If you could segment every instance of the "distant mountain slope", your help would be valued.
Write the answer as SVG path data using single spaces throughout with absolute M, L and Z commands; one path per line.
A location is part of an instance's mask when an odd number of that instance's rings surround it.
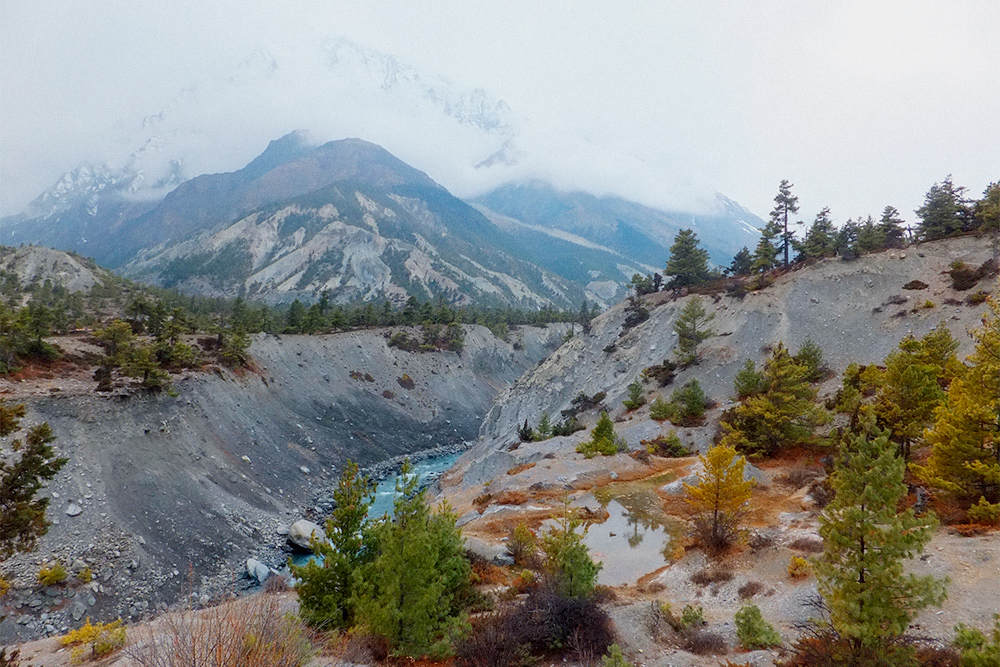
M 443 297 L 456 304 L 478 303 L 533 308 L 577 308 L 584 299 L 606 306 L 622 298 L 632 275 L 661 269 L 677 229 L 694 225 L 717 263 L 726 263 L 743 243 L 753 245 L 752 226 L 760 221 L 740 207 L 720 197 L 720 214 L 693 218 L 661 212 L 624 200 L 578 193 L 559 193 L 545 185 L 505 186 L 468 205 L 427 176 L 376 145 L 353 138 L 311 147 L 299 132 L 271 142 L 263 153 L 240 170 L 162 184 L 173 189 L 158 202 L 133 200 L 136 192 L 150 193 L 137 166 L 119 169 L 81 167 L 35 201 L 24 214 L 2 220 L 0 238 L 15 242 L 40 243 L 85 254 L 136 279 L 204 295 L 223 296 L 249 295 L 273 302 L 316 299 L 326 289 L 336 301 Z
M 727 266 L 743 245 L 753 248 L 759 235 L 756 230 L 765 224 L 762 220 L 735 202 L 721 195 L 717 195 L 716 213 L 699 215 L 662 211 L 616 197 L 599 197 L 583 192 L 561 192 L 549 185 L 538 181 L 525 184 L 507 184 L 475 199 L 473 203 L 500 214 L 533 225 L 571 233 L 619 253 L 630 260 L 660 268 L 664 265 L 676 232 L 684 228 L 694 228 L 714 263 Z
M 47 280 L 66 289 L 70 292 L 87 292 L 96 285 L 105 284 L 109 277 L 107 271 L 96 266 L 92 261 L 76 255 L 39 246 L 5 247 L 0 245 L 0 274 L 15 276 L 21 288 L 25 288 L 34 283 L 42 283 Z

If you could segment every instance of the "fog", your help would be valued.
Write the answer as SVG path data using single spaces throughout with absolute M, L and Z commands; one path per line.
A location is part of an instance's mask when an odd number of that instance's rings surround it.
M 0 4 L 0 214 L 13 214 L 81 162 L 142 169 L 148 188 L 137 196 L 163 194 L 152 187 L 174 169 L 186 177 L 241 168 L 273 139 L 300 128 L 315 142 L 356 136 L 379 144 L 465 198 L 507 181 L 539 177 L 562 188 L 625 196 L 664 209 L 702 210 L 717 190 L 766 217 L 780 178 L 792 180 L 806 220 L 827 205 L 838 222 L 894 205 L 910 220 L 929 186 L 950 173 L 975 196 L 1000 175 L 1000 48 L 993 32 L 1000 23 L 1000 5 L 993 2 L 726 2 L 722 3 L 468 2 L 143 2 L 41 2 Z

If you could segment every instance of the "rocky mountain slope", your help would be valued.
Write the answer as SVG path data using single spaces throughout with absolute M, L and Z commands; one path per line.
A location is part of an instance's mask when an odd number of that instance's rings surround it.
M 536 181 L 522 184 L 507 184 L 478 197 L 472 202 L 485 210 L 557 233 L 567 233 L 612 250 L 624 257 L 650 265 L 655 270 L 661 270 L 677 232 L 686 228 L 694 229 L 715 263 L 726 267 L 743 246 L 754 248 L 764 221 L 735 202 L 721 195 L 717 195 L 713 211 L 701 214 L 661 211 L 613 196 L 598 197 L 584 192 L 561 192 L 546 183 Z
M 177 396 L 157 395 L 107 398 L 94 393 L 90 373 L 48 372 L 26 381 L 0 380 L 0 394 L 7 400 L 27 403 L 28 423 L 49 422 L 57 438 L 57 448 L 70 462 L 43 493 L 51 498 L 50 516 L 55 522 L 35 553 L 19 555 L 4 565 L 16 588 L 2 600 L 7 618 L 0 626 L 0 640 L 62 629 L 83 614 L 98 618 L 143 616 L 186 592 L 205 596 L 235 587 L 243 560 L 252 555 L 273 567 L 285 562 L 282 530 L 322 500 L 347 457 L 364 465 L 440 445 L 457 445 L 473 437 L 495 394 L 554 349 L 563 338 L 562 324 L 545 328 L 523 327 L 513 331 L 508 344 L 481 327 L 468 325 L 464 352 L 407 353 L 387 346 L 386 332 L 374 330 L 324 336 L 257 336 L 250 349 L 256 368 L 241 374 L 225 371 L 191 374 L 176 383 Z M 91 566 L 96 578 L 88 587 L 39 589 L 35 581 L 40 564 L 51 559 Z
M 694 216 L 656 211 L 625 200 L 561 193 L 537 184 L 503 188 L 483 197 L 474 207 L 452 196 L 432 179 L 373 144 L 353 138 L 312 147 L 301 134 L 294 133 L 272 142 L 262 154 L 238 172 L 205 175 L 153 189 L 144 188 L 141 171 L 82 167 L 38 198 L 22 215 L 5 218 L 0 225 L 0 237 L 17 243 L 34 242 L 80 252 L 138 279 L 206 295 L 250 295 L 276 302 L 314 300 L 326 289 L 335 301 L 445 297 L 452 302 L 539 307 L 578 308 L 584 298 L 605 306 L 622 297 L 632 274 L 660 269 L 678 228 L 697 227 L 716 261 L 725 265 L 742 244 L 753 245 L 759 220 L 733 202 L 719 197 L 717 214 Z M 160 201 L 138 200 L 173 187 Z

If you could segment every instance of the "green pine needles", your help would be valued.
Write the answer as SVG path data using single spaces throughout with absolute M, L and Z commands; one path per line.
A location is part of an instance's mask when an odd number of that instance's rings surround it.
M 361 476 L 355 463 L 347 463 L 334 496 L 336 508 L 326 523 L 326 541 L 314 541 L 313 552 L 323 559 L 291 568 L 299 580 L 300 615 L 312 626 L 324 629 L 345 629 L 358 625 L 389 641 L 397 655 L 442 657 L 451 653 L 454 640 L 464 634 L 468 627 L 466 610 L 471 600 L 470 567 L 455 516 L 447 506 L 433 512 L 408 461 L 404 465 L 397 482 L 393 517 L 366 523 L 366 516 L 374 495 L 374 485 L 368 477 Z
M 451 653 L 454 640 L 468 631 L 466 607 L 470 599 L 470 565 L 465 555 L 462 537 L 456 525 L 456 517 L 447 506 L 435 512 L 430 509 L 424 489 L 418 489 L 418 480 L 407 461 L 397 481 L 394 517 L 377 522 L 370 529 L 372 545 L 378 552 L 370 562 L 362 564 L 356 574 L 353 601 L 359 623 L 374 633 L 389 640 L 398 655 L 443 657 Z
M 832 481 L 836 496 L 820 517 L 820 534 L 824 542 L 824 550 L 814 563 L 820 593 L 829 609 L 833 629 L 849 643 L 854 653 L 888 650 L 907 630 L 914 615 L 928 605 L 939 605 L 945 598 L 945 582 L 931 577 L 904 574 L 904 562 L 922 552 L 931 537 L 935 524 L 934 520 L 915 517 L 912 508 L 898 514 L 896 510 L 907 489 L 904 481 L 905 461 L 897 456 L 886 432 L 872 428 L 869 432 L 853 436 L 840 453 Z

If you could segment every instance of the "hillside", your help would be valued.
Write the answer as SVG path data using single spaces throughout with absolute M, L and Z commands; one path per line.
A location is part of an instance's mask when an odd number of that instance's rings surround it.
M 0 626 L 0 642 L 66 627 L 84 613 L 95 618 L 138 618 L 177 600 L 184 590 L 210 596 L 233 586 L 245 559 L 252 555 L 274 567 L 285 561 L 283 528 L 314 509 L 348 457 L 366 466 L 393 456 L 471 440 L 497 392 L 543 358 L 562 338 L 560 324 L 547 328 L 523 327 L 511 333 L 511 344 L 497 339 L 485 327 L 467 326 L 464 352 L 411 353 L 387 347 L 386 331 L 372 330 L 325 336 L 257 336 L 250 349 L 255 370 L 190 373 L 174 381 L 177 395 L 96 395 L 89 370 L 35 373 L 29 380 L 0 379 L 0 394 L 7 400 L 27 403 L 29 423 L 48 421 L 57 437 L 57 449 L 71 461 L 43 493 L 51 499 L 49 514 L 54 524 L 34 553 L 17 556 L 4 565 L 16 587 L 1 601 L 7 618 Z M 34 581 L 40 564 L 50 559 L 87 562 L 97 577 L 82 598 L 68 599 L 76 588 L 41 590 Z
M 703 343 L 701 363 L 680 372 L 670 387 L 645 380 L 646 405 L 630 412 L 621 405 L 629 386 L 646 368 L 671 356 L 676 339 L 672 326 L 688 297 L 675 299 L 662 292 L 645 298 L 651 317 L 621 336 L 625 307 L 619 304 L 593 321 L 589 335 L 579 333 L 499 397 L 482 425 L 479 442 L 441 479 L 442 495 L 455 508 L 467 539 L 483 555 L 504 554 L 503 542 L 520 522 L 539 532 L 564 513 L 567 502 L 587 523 L 584 541 L 603 567 L 597 582 L 615 587 L 615 600 L 607 605 L 627 656 L 644 664 L 702 666 L 719 665 L 719 656 L 699 656 L 684 650 L 684 639 L 657 620 L 650 604 L 696 605 L 704 609 L 705 631 L 716 634 L 731 656 L 737 643 L 732 615 L 747 599 L 758 605 L 787 642 L 801 632 L 800 621 L 816 612 L 809 604 L 817 593 L 815 577 L 792 579 L 786 571 L 792 556 L 808 556 L 817 550 L 819 502 L 811 484 L 825 476 L 823 460 L 829 449 L 807 449 L 756 462 L 746 473 L 757 481 L 746 522 L 751 540 L 715 563 L 688 538 L 692 517 L 681 482 L 693 483 L 698 459 L 621 454 L 587 458 L 575 448 L 589 437 L 601 408 L 609 412 L 630 453 L 643 452 L 647 442 L 674 432 L 688 449 L 705 452 L 712 443 L 720 413 L 732 405 L 734 375 L 748 357 L 758 362 L 781 341 L 795 351 L 808 338 L 819 344 L 832 374 L 819 388 L 820 400 L 834 395 L 846 364 L 879 362 L 907 333 L 921 336 L 944 321 L 958 341 L 960 358 L 973 350 L 969 332 L 982 324 L 984 305 L 970 304 L 965 298 L 978 290 L 998 292 L 993 278 L 963 293 L 952 288 L 946 271 L 955 259 L 978 265 L 989 257 L 989 248 L 979 239 L 966 236 L 863 257 L 855 261 L 828 260 L 781 275 L 771 286 L 740 299 L 730 296 L 704 297 L 716 335 Z M 958 622 L 987 628 L 996 609 L 997 564 L 1000 560 L 1000 537 L 995 531 L 964 538 L 950 528 L 939 529 L 923 557 L 907 565 L 908 571 L 950 578 L 949 597 L 941 609 L 926 609 L 917 619 L 915 633 L 948 642 Z M 682 427 L 650 418 L 651 401 L 696 378 L 716 405 L 709 409 L 704 425 Z M 521 442 L 517 431 L 525 422 L 534 427 L 547 412 L 554 423 L 579 394 L 606 394 L 598 407 L 585 408 L 579 415 L 587 430 L 534 442 Z M 738 663 L 773 666 L 777 652 L 757 651 L 730 657 Z M 902 287 L 917 279 L 927 286 L 909 290 Z

